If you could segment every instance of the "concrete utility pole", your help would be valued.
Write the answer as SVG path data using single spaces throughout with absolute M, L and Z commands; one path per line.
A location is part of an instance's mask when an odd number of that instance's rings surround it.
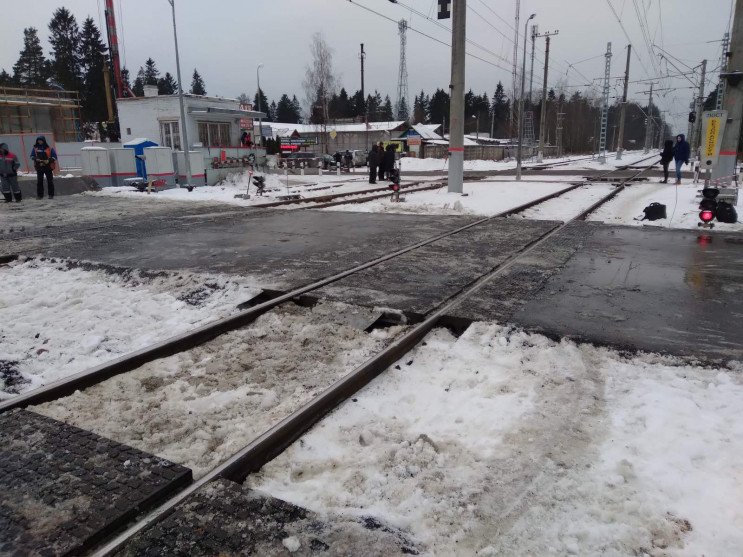
M 257 106 L 257 111 L 261 113 L 261 101 L 262 93 L 260 85 L 260 69 L 265 65 L 261 63 L 257 67 L 256 71 L 257 77 L 257 85 L 258 89 L 257 98 L 258 101 Z M 259 131 L 260 137 L 259 144 L 263 147 L 263 134 L 262 119 L 263 118 L 259 117 Z
M 730 37 L 729 33 L 725 33 L 722 40 L 721 48 L 722 52 L 720 62 L 720 73 L 723 74 L 727 72 L 727 60 Z M 726 80 L 722 78 L 718 81 L 716 100 L 716 110 L 722 110 L 725 91 Z
M 538 25 L 532 25 L 531 30 L 531 64 L 529 86 L 529 94 L 528 98 L 530 106 L 532 102 L 533 82 L 534 69 L 535 49 L 535 42 L 538 35 Z
M 734 174 L 737 163 L 737 153 L 741 132 L 741 124 L 743 120 L 743 84 L 740 79 L 743 75 L 743 0 L 736 0 L 735 12 L 729 48 L 727 71 L 721 75 L 726 81 L 725 96 L 722 109 L 727 111 L 727 120 L 723 135 L 718 163 L 718 170 L 727 174 L 731 169 Z
M 522 161 L 523 137 L 524 127 L 523 123 L 524 105 L 525 83 L 526 57 L 526 37 L 529 21 L 536 17 L 536 14 L 531 14 L 525 23 L 523 55 L 522 63 L 521 86 L 519 101 L 518 130 L 517 160 L 516 177 L 517 182 L 521 180 L 522 168 Z
M 466 16 L 466 0 L 453 0 L 452 11 L 452 45 L 450 99 L 450 127 L 449 150 L 448 191 L 452 193 L 462 193 L 463 189 L 464 135 L 464 102 L 465 68 Z
M 516 100 L 518 96 L 517 79 L 517 64 L 518 54 L 519 32 L 520 10 L 520 0 L 515 0 L 515 10 L 514 41 L 512 75 L 512 98 L 510 106 L 509 135 L 509 139 L 513 139 L 515 128 L 517 124 L 518 116 L 516 105 Z
M 187 182 L 186 187 L 192 186 L 192 173 L 190 159 L 190 148 L 189 144 L 184 99 L 183 86 L 181 76 L 177 35 L 174 0 L 168 0 L 172 9 L 172 13 L 174 37 L 176 60 L 176 65 L 178 85 L 181 123 L 182 148 L 184 152 L 184 157 L 185 161 Z
M 617 151 L 616 160 L 621 160 L 623 152 L 625 122 L 626 116 L 626 109 L 628 93 L 629 73 L 630 69 L 631 51 L 632 47 L 630 43 L 627 47 L 627 55 L 622 102 L 620 112 L 619 134 L 617 146 L 615 146 Z
M 652 111 L 653 89 L 653 85 L 652 81 L 650 84 L 649 97 L 649 101 L 647 113 L 646 123 L 646 127 L 645 146 L 644 153 L 648 154 L 650 150 L 652 141 Z
M 548 72 L 550 45 L 550 37 L 559 33 L 559 30 L 552 33 L 547 32 L 538 36 L 545 36 L 545 55 L 544 72 L 543 85 L 540 122 L 539 143 L 537 158 L 537 162 L 543 162 L 543 157 L 545 140 L 547 101 L 547 88 Z
M 365 109 L 364 113 L 365 133 L 365 141 L 367 153 L 369 150 L 369 136 L 368 113 L 368 109 L 366 101 L 365 93 L 364 80 L 364 64 L 365 58 L 364 43 L 360 43 L 360 48 L 361 76 L 361 93 L 362 101 L 364 104 Z
M 704 103 L 705 85 L 707 61 L 706 59 L 702 61 L 701 68 L 701 75 L 698 96 L 696 100 L 696 120 L 693 128 L 693 132 L 691 140 L 691 152 L 692 156 L 696 156 L 701 137 L 702 123 L 702 115 Z

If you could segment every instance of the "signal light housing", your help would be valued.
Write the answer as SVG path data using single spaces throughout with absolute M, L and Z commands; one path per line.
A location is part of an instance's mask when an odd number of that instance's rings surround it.
M 709 223 L 715 218 L 715 214 L 713 210 L 706 209 L 702 209 L 704 210 L 700 211 L 699 216 L 700 220 L 704 223 Z

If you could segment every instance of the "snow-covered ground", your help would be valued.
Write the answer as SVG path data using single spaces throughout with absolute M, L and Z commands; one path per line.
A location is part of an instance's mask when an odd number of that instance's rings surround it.
M 587 155 L 545 159 L 543 163 L 567 163 L 556 167 L 557 169 L 572 170 L 604 169 L 609 170 L 621 165 L 633 164 L 649 156 L 640 151 L 625 151 L 621 161 L 615 161 L 615 153 L 608 153 L 606 164 L 601 164 Z M 429 171 L 438 171 L 443 172 L 448 170 L 448 160 L 429 158 L 421 159 L 405 157 L 401 159 L 402 168 L 404 172 Z M 464 171 L 488 171 L 515 170 L 516 166 L 515 159 L 501 161 L 485 160 L 464 160 Z M 538 165 L 535 161 L 525 160 L 524 166 L 529 167 Z M 648 163 L 652 162 L 651 158 Z
M 614 187 L 609 184 L 599 183 L 579 187 L 558 197 L 535 206 L 511 217 L 515 219 L 556 220 L 565 221 L 574 217 L 610 192 Z
M 704 185 L 700 183 L 694 184 L 686 180 L 679 186 L 654 182 L 642 183 L 634 183 L 629 186 L 613 200 L 600 208 L 590 216 L 588 220 L 602 221 L 608 224 L 614 224 L 696 229 L 699 222 L 699 192 Z M 654 221 L 640 220 L 644 216 L 643 209 L 653 202 L 658 202 L 666 205 L 667 218 Z M 720 223 L 715 221 L 715 229 L 723 231 L 743 231 L 743 222 L 732 224 Z M 743 205 L 738 205 L 738 211 L 743 211 Z
M 247 482 L 249 486 L 315 511 L 375 517 L 380 521 L 410 532 L 433 555 L 739 555 L 743 542 L 743 422 L 738 418 L 743 400 L 743 365 L 731 362 L 729 369 L 704 369 L 650 354 L 627 358 L 611 350 L 546 338 L 493 324 L 478 323 L 457 340 L 444 330 L 433 331 L 416 349 L 347 402 Z
M 185 331 L 235 311 L 238 304 L 255 296 L 259 291 L 247 278 L 219 275 L 199 275 L 183 272 L 174 273 L 120 272 L 74 262 L 31 259 L 0 267 L 0 399 L 7 398 L 112 359 L 122 354 Z
M 568 187 L 570 183 L 557 181 L 539 182 L 506 183 L 499 181 L 466 182 L 463 188 L 465 195 L 449 193 L 446 188 L 413 193 L 401 192 L 402 202 L 392 202 L 389 197 L 361 204 L 330 207 L 325 210 L 363 212 L 375 212 L 417 214 L 437 214 L 452 215 L 465 214 L 490 216 Z
M 197 348 L 147 364 L 138 369 L 57 401 L 37 406 L 33 410 L 190 467 L 197 478 L 226 459 L 384 346 L 401 330 L 397 327 L 366 333 L 339 320 L 339 316 L 358 316 L 363 323 L 374 312 L 341 304 L 322 303 L 312 309 L 284 305 L 262 316 L 251 325 L 223 335 Z
M 278 201 L 281 196 L 298 194 L 303 198 L 310 199 L 314 197 L 344 193 L 353 193 L 386 186 L 386 182 L 375 185 L 368 183 L 368 174 L 361 168 L 355 173 L 339 175 L 333 174 L 297 176 L 289 176 L 288 183 L 284 176 L 279 174 L 266 174 L 264 195 L 257 197 L 255 188 L 247 173 L 234 174 L 224 181 L 213 186 L 199 187 L 190 192 L 184 188 L 174 188 L 150 194 L 141 192 L 131 187 L 112 187 L 93 192 L 86 192 L 81 195 L 124 197 L 149 201 L 179 201 L 229 204 L 243 206 L 253 206 Z M 406 176 L 402 183 L 407 184 L 420 178 L 413 176 Z M 250 199 L 237 198 L 236 195 L 247 194 L 249 185 Z M 432 177 L 427 177 L 426 180 L 431 181 Z

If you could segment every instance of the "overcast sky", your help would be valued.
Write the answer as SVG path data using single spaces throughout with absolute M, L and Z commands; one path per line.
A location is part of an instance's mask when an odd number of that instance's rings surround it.
M 366 43 L 366 90 L 377 90 L 396 98 L 399 52 L 397 25 L 357 6 L 367 6 L 395 20 L 406 18 L 412 28 L 448 43 L 452 36 L 437 24 L 387 0 L 217 0 L 206 3 L 194 0 L 176 0 L 182 69 L 188 86 L 194 66 L 202 73 L 209 94 L 233 97 L 244 91 L 252 96 L 256 87 L 256 66 L 262 62 L 261 85 L 271 101 L 285 92 L 304 98 L 301 83 L 308 60 L 307 46 L 313 33 L 320 31 L 335 53 L 335 64 L 343 86 L 352 93 L 360 87 L 358 44 Z M 619 78 L 624 72 L 627 38 L 609 5 L 614 7 L 638 55 L 632 58 L 631 80 L 679 72 L 656 56 L 652 62 L 641 28 L 646 27 L 648 39 L 682 61 L 671 60 L 685 72 L 707 57 L 710 69 L 717 68 L 721 50 L 719 41 L 729 24 L 732 0 L 582 0 L 522 0 L 521 34 L 526 16 L 535 12 L 540 31 L 560 29 L 552 41 L 549 84 L 566 83 L 569 92 L 604 73 L 604 57 L 581 61 L 605 53 L 607 41 L 612 41 L 612 77 Z M 510 90 L 515 0 L 468 0 L 467 28 L 470 53 L 490 61 L 492 65 L 468 56 L 466 73 L 467 87 L 491 95 L 499 79 Z M 170 7 L 167 0 L 115 0 L 123 59 L 133 76 L 149 55 L 154 58 L 161 72 L 175 73 Z M 90 14 L 99 23 L 105 37 L 101 0 L 3 0 L 5 7 L 0 22 L 0 67 L 11 71 L 22 45 L 22 29 L 31 25 L 38 28 L 47 52 L 48 21 L 55 8 L 65 5 L 81 21 Z M 410 94 L 448 86 L 450 66 L 449 48 L 411 30 L 408 34 L 408 66 Z M 664 79 L 656 87 L 663 90 L 657 98 L 660 109 L 667 110 L 677 131 L 685 131 L 692 84 L 685 78 Z M 398 0 L 436 20 L 435 0 Z M 535 72 L 535 90 L 541 86 L 544 39 L 540 39 Z M 631 99 L 646 99 L 647 83 L 633 83 L 630 88 Z M 621 94 L 619 79 L 612 79 L 612 96 Z M 520 43 L 519 64 L 523 53 Z

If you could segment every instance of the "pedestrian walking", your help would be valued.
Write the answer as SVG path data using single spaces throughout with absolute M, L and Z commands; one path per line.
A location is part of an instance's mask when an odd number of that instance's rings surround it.
M 347 149 L 344 155 L 345 166 L 350 170 L 352 166 L 353 162 L 353 158 L 351 152 Z
M 34 166 L 37 172 L 37 199 L 43 199 L 44 193 L 44 177 L 46 177 L 47 183 L 48 195 L 49 199 L 54 198 L 54 192 L 53 172 L 56 166 L 57 156 L 55 149 L 51 148 L 48 144 L 44 136 L 38 136 L 32 149 L 30 157 L 34 161 Z
M 674 145 L 672 140 L 665 140 L 664 147 L 661 153 L 660 163 L 663 165 L 664 179 L 660 183 L 667 183 L 669 175 L 669 167 L 670 163 L 673 159 L 674 155 Z
M 683 134 L 679 134 L 676 138 L 676 143 L 673 148 L 673 157 L 675 161 L 676 177 L 676 185 L 681 185 L 681 169 L 684 164 L 689 164 L 690 151 L 690 147 Z
M 368 157 L 369 171 L 369 184 L 376 184 L 377 170 L 377 166 L 380 162 L 379 149 L 377 145 L 373 145 Z
M 385 150 L 383 142 L 379 142 L 378 147 L 378 179 L 381 181 L 385 179 L 385 172 L 386 168 L 384 162 L 384 158 Z
M 14 196 L 17 203 L 22 200 L 22 196 L 17 177 L 17 172 L 20 164 L 16 155 L 9 151 L 7 143 L 0 143 L 0 187 L 6 203 L 12 202 Z
M 396 146 L 390 142 L 385 151 L 384 158 L 384 167 L 387 178 L 391 180 L 392 174 L 395 164 L 395 154 Z

